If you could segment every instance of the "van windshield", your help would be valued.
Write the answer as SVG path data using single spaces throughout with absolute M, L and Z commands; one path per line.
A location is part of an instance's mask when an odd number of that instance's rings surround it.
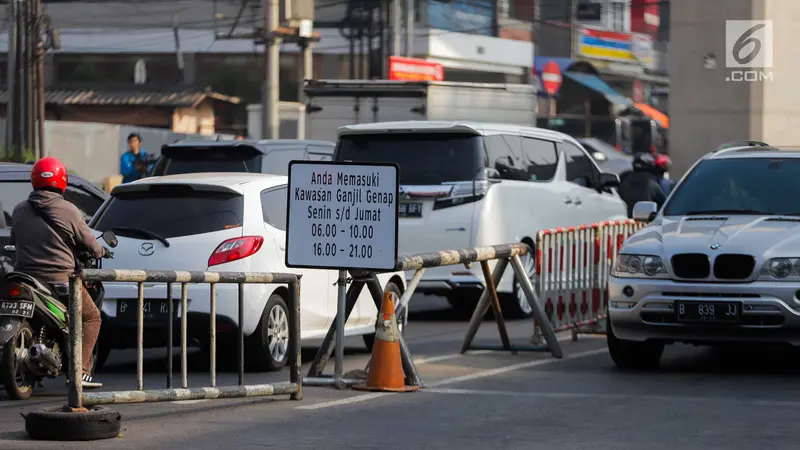
M 485 158 L 481 136 L 464 133 L 431 133 L 427 134 L 413 133 L 389 133 L 385 134 L 347 135 L 340 138 L 335 158 L 338 161 L 371 162 L 391 162 L 399 165 L 399 183 L 405 185 L 436 185 L 447 182 L 465 181 L 474 179 L 485 166 Z

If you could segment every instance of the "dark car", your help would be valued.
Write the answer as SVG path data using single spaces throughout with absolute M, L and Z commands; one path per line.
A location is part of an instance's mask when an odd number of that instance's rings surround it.
M 327 141 L 283 139 L 280 140 L 252 140 L 220 141 L 186 140 L 163 146 L 160 156 L 149 175 L 157 176 L 192 173 L 215 172 L 249 172 L 288 175 L 288 163 L 293 160 L 331 161 L 335 144 Z
M 15 206 L 26 199 L 32 190 L 30 176 L 32 165 L 26 164 L 0 163 L 0 208 L 4 217 L 5 227 L 0 226 L 0 276 L 12 269 L 13 265 L 13 259 L 3 251 L 4 247 L 10 243 L 10 232 L 12 223 L 11 216 Z M 90 219 L 107 198 L 107 194 L 89 182 L 75 175 L 69 175 L 67 189 L 64 194 L 65 199 L 76 205 L 83 214 L 86 220 Z
M 602 171 L 615 173 L 619 175 L 632 169 L 632 165 L 633 157 L 618 150 L 613 146 L 602 140 L 597 138 L 577 138 L 578 142 L 589 152 L 600 167 Z

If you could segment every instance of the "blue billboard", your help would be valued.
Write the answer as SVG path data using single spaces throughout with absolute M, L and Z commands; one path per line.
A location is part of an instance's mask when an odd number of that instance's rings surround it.
M 490 36 L 495 36 L 495 17 L 496 9 L 494 0 L 451 0 L 447 1 L 425 0 L 428 23 L 430 28 L 454 32 Z

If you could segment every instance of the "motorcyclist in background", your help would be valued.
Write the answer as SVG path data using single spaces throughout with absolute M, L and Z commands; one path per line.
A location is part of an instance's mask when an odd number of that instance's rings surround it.
M 108 255 L 108 250 L 100 245 L 85 222 L 82 213 L 73 205 L 62 197 L 67 185 L 68 174 L 64 166 L 57 158 L 45 157 L 34 164 L 31 174 L 32 191 L 27 200 L 20 203 L 14 208 L 10 239 L 16 250 L 15 271 L 27 274 L 50 286 L 60 299 L 67 298 L 69 291 L 69 277 L 76 272 L 77 252 L 86 249 L 97 259 Z M 83 388 L 95 388 L 103 386 L 92 379 L 93 351 L 101 326 L 101 315 L 93 300 L 84 287 L 82 295 L 82 320 L 83 326 L 82 353 L 83 371 L 82 382 Z
M 671 168 L 671 159 L 666 154 L 657 154 L 655 161 L 655 174 L 659 184 L 667 197 L 678 182 L 670 178 L 668 173 Z
M 666 199 L 666 195 L 660 186 L 654 174 L 656 169 L 655 158 L 652 154 L 646 153 L 636 153 L 632 164 L 633 170 L 624 174 L 621 178 L 621 181 L 617 191 L 620 196 L 627 206 L 628 212 L 628 217 L 632 219 L 632 213 L 635 203 L 642 201 L 652 201 L 656 203 L 659 210 Z

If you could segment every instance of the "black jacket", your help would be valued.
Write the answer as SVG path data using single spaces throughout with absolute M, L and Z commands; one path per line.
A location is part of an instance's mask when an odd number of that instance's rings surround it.
M 621 181 L 617 191 L 620 196 L 627 206 L 628 212 L 628 217 L 631 218 L 634 205 L 640 201 L 652 201 L 656 203 L 659 210 L 666 199 L 666 195 L 656 180 L 655 176 L 646 172 L 641 172 L 634 171 L 627 172 L 621 177 Z

